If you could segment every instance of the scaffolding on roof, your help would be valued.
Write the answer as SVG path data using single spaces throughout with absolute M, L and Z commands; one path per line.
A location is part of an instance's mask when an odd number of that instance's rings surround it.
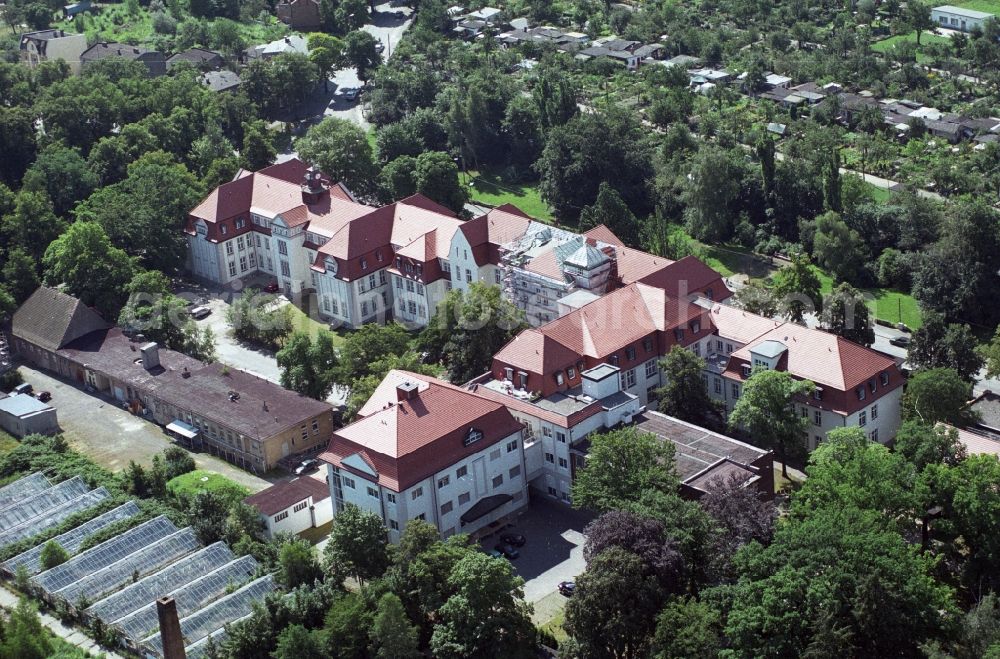
M 34 579 L 35 584 L 49 595 L 105 567 L 138 550 L 174 533 L 178 530 L 166 516 L 159 516 L 81 553 L 64 563 L 37 575 Z
M 86 614 L 93 618 L 99 618 L 109 624 L 113 623 L 143 608 L 165 594 L 197 579 L 232 561 L 234 556 L 229 548 L 222 542 L 216 542 L 157 572 L 148 576 L 97 602 L 87 609 Z
M 146 576 L 190 554 L 199 549 L 200 544 L 193 530 L 188 527 L 137 550 L 121 559 L 56 591 L 55 594 L 71 604 L 78 602 L 82 598 L 88 601 L 92 601 L 110 592 L 114 592 L 130 581 Z
M 244 617 L 252 612 L 252 603 L 262 601 L 266 595 L 276 589 L 272 575 L 266 575 L 244 586 L 231 594 L 184 618 L 180 622 L 182 636 L 189 645 L 195 645 L 204 638 L 222 628 L 231 621 Z M 164 656 L 160 634 L 157 633 L 143 640 L 143 645 L 150 654 L 159 657 Z
M 257 561 L 251 556 L 243 556 L 217 569 L 166 594 L 175 600 L 179 618 L 183 618 L 191 615 L 249 581 L 255 573 L 258 567 Z M 158 617 L 155 602 L 150 603 L 113 623 L 127 637 L 137 642 L 156 632 L 158 627 Z
M 69 500 L 84 494 L 87 490 L 87 486 L 78 475 L 29 497 L 12 504 L 0 511 L 0 531 L 5 531 Z
M 31 474 L 0 488 L 0 509 L 3 509 L 18 501 L 31 496 L 51 487 L 49 481 L 40 473 L 33 473 Z
M 26 538 L 30 538 L 58 525 L 74 514 L 93 507 L 110 496 L 107 490 L 101 487 L 69 500 L 0 533 L 0 549 Z
M 51 539 L 71 555 L 75 554 L 84 540 L 91 535 L 113 523 L 138 515 L 140 510 L 136 504 L 130 501 L 112 510 L 102 514 L 70 530 Z M 13 575 L 17 570 L 18 566 L 23 565 L 28 574 L 32 576 L 40 572 L 40 555 L 46 543 L 42 543 L 8 560 L 0 566 L 7 573 Z

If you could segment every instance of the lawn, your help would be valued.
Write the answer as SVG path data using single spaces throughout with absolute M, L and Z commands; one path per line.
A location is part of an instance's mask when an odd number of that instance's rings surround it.
M 872 195 L 876 202 L 881 203 L 886 203 L 891 197 L 892 193 L 888 189 L 876 186 L 869 183 L 869 188 Z
M 0 430 L 0 457 L 4 456 L 18 446 L 19 442 L 15 438 Z
M 192 497 L 198 493 L 204 491 L 216 493 L 236 501 L 241 500 L 250 494 L 249 489 L 217 473 L 201 470 L 195 470 L 171 479 L 167 484 L 168 491 L 179 498 L 184 499 Z
M 309 333 L 310 337 L 314 339 L 319 331 L 325 331 L 332 334 L 334 345 L 339 348 L 344 344 L 344 337 L 345 333 L 343 330 L 339 331 L 331 332 L 327 324 L 312 318 L 295 304 L 288 305 L 292 312 L 292 323 L 293 331 L 300 331 Z
M 564 619 L 565 617 L 564 612 L 561 611 L 546 623 L 540 626 L 541 630 L 546 631 L 552 635 L 561 646 L 569 637 L 568 633 L 564 630 L 563 625 Z
M 953 3 L 956 6 L 978 11 L 988 12 L 1000 16 L 1000 0 L 959 0 Z
M 909 42 L 916 43 L 916 31 L 903 35 L 896 35 L 872 44 L 871 49 L 874 51 L 886 54 L 892 51 L 896 44 L 903 42 Z M 931 43 L 942 43 L 949 44 L 951 40 L 950 37 L 940 35 L 932 34 L 925 32 L 921 37 L 920 48 Z M 927 63 L 931 61 L 930 57 L 925 55 L 918 49 L 917 58 L 918 63 Z
M 907 293 L 886 288 L 873 287 L 861 290 L 868 299 L 868 305 L 875 318 L 892 323 L 902 322 L 913 331 L 922 325 L 920 309 L 915 299 Z M 824 296 L 830 293 L 834 287 L 834 280 L 830 275 L 818 267 L 813 266 L 821 284 L 821 292 Z
M 508 203 L 515 205 L 531 217 L 545 221 L 551 221 L 554 217 L 548 205 L 541 197 L 536 183 L 522 183 L 509 180 L 499 173 L 470 171 L 468 175 L 460 174 L 460 179 L 463 183 L 468 181 L 470 197 L 474 203 L 480 203 L 491 206 L 497 206 Z
M 745 248 L 738 246 L 728 245 L 724 246 L 704 245 L 705 262 L 725 277 L 729 277 L 735 274 L 746 274 L 753 279 L 762 279 L 768 277 L 775 269 L 768 260 L 754 254 Z

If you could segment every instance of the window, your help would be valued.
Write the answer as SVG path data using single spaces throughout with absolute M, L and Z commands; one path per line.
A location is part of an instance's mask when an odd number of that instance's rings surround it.
M 341 478 L 344 486 L 351 489 L 355 489 L 355 481 L 351 478 L 345 476 Z
M 878 436 L 878 428 L 874 428 L 869 434 L 871 441 L 877 442 L 879 441 Z
M 551 437 L 552 435 L 552 431 L 551 427 L 547 426 L 543 426 L 542 428 L 543 434 L 545 437 Z
M 237 249 L 240 251 L 245 251 L 246 247 L 245 245 L 244 236 L 239 236 L 237 239 Z
M 492 488 L 496 488 L 500 487 L 503 483 L 503 474 L 495 476 L 492 480 Z
M 421 487 L 417 487 L 412 491 L 411 496 L 411 500 L 415 500 L 419 498 L 423 495 L 423 488 Z
M 801 410 L 800 414 L 802 418 L 807 418 L 808 416 L 808 409 L 804 407 Z
M 287 518 L 289 514 L 287 510 L 280 513 L 274 517 L 274 522 L 276 523 L 281 521 Z
M 566 443 L 566 437 L 565 433 L 558 431 L 556 431 L 555 436 L 556 436 L 556 440 L 561 443 Z
M 407 279 L 406 282 L 406 290 L 409 292 L 414 292 L 414 282 L 411 280 Z
M 248 260 L 249 258 L 249 264 L 251 268 L 256 267 L 256 257 L 255 253 L 251 252 L 249 255 Z M 315 278 L 315 273 L 313 273 L 313 277 Z
M 494 461 L 500 458 L 501 456 L 501 450 L 498 448 L 495 449 L 490 452 L 490 461 Z
M 740 389 L 738 384 L 732 382 L 731 389 L 731 393 L 734 400 L 738 399 L 740 395 Z
M 567 374 L 569 379 L 571 380 L 575 378 L 576 376 L 576 372 L 575 368 L 571 367 L 570 366 L 567 370 Z
M 506 448 L 507 453 L 513 452 L 517 450 L 518 443 L 517 440 L 513 440 L 507 443 Z
M 549 486 L 547 489 L 549 495 L 555 497 L 557 496 L 557 491 L 554 487 Z
M 247 261 L 246 256 L 241 255 L 239 259 L 240 265 L 240 271 L 242 272 L 246 272 L 247 270 Z
M 285 241 L 278 240 L 277 242 L 278 246 L 278 250 L 280 255 L 287 255 L 288 253 L 287 249 L 287 245 Z
M 386 498 L 387 502 L 395 504 L 396 502 L 396 494 L 392 493 L 386 493 Z
M 636 355 L 635 347 L 627 347 L 625 353 L 626 351 L 626 359 L 630 361 L 634 360 Z
M 290 267 L 288 262 L 284 260 L 280 260 L 280 267 L 282 275 L 287 278 L 290 277 Z
M 230 276 L 235 276 L 236 274 L 236 266 L 235 261 L 229 261 L 228 263 L 228 267 Z
M 403 281 L 402 279 L 397 277 L 396 279 L 395 277 L 396 287 L 398 289 L 402 289 L 403 287 Z
M 562 386 L 564 383 L 564 377 L 561 371 L 555 374 L 555 379 L 558 386 Z
M 619 362 L 619 358 L 617 354 L 612 354 L 609 359 L 610 363 L 614 366 L 618 366 Z
M 674 331 L 675 339 L 679 342 L 684 340 L 684 328 L 675 328 Z
M 437 483 L 438 490 L 450 484 L 450 477 L 446 475 L 439 479 Z
M 470 502 L 471 498 L 470 493 L 466 492 L 460 494 L 458 498 L 459 506 L 464 505 Z
M 447 501 L 440 506 L 440 514 L 445 515 L 453 511 L 453 505 L 452 501 Z
M 509 479 L 513 479 L 519 476 L 521 472 L 521 468 L 519 464 L 518 466 L 512 467 L 509 471 Z
M 872 420 L 874 420 L 878 418 L 878 406 L 876 405 L 872 405 L 870 409 L 870 416 Z
M 859 400 L 865 400 L 866 396 L 866 390 L 864 384 L 856 389 L 856 394 Z
M 622 390 L 634 387 L 636 383 L 636 374 L 634 368 L 623 372 L 620 374 L 621 386 Z
M 822 426 L 822 412 L 817 409 L 814 413 L 814 425 L 818 426 Z
M 367 269 L 367 261 L 365 258 L 361 258 L 360 263 L 361 269 L 363 270 Z
M 863 427 L 867 425 L 867 411 L 863 410 L 859 412 L 859 426 Z
M 716 346 L 718 351 L 721 352 L 723 351 L 723 343 L 720 339 L 716 341 Z
M 495 282 L 498 284 L 502 283 L 501 282 L 501 272 L 498 268 L 494 271 L 495 275 Z
M 412 518 L 415 520 L 424 520 L 426 519 L 426 515 L 423 513 L 422 513 Z
M 741 373 L 743 378 L 748 378 L 751 374 L 751 367 L 748 365 L 743 365 L 741 368 Z
M 237 219 L 235 223 L 236 229 L 240 229 L 244 227 L 245 225 L 245 218 L 241 217 Z
M 234 253 L 233 245 L 231 241 L 226 243 L 226 254 L 231 257 Z
M 313 433 L 314 434 L 318 433 L 319 426 L 318 421 L 319 420 L 314 419 L 311 424 Z
M 714 392 L 717 394 L 722 394 L 722 380 L 718 377 L 714 377 Z
M 369 486 L 368 488 L 367 486 L 367 491 L 368 495 L 374 498 L 378 499 L 380 498 L 379 493 L 377 489 Z
M 466 269 L 465 271 L 466 277 L 466 282 L 471 284 L 472 280 L 472 279 L 470 270 Z
M 545 454 L 545 458 L 546 462 L 554 464 L 554 455 L 551 453 L 546 452 Z
M 397 521 L 393 520 L 389 520 L 389 525 L 390 529 L 395 530 L 399 530 L 399 526 Z
M 460 479 L 466 477 L 468 472 L 467 466 L 463 465 L 456 470 L 456 478 Z
M 366 301 L 362 301 L 361 304 L 361 313 L 362 317 L 364 317 L 368 315 L 368 302 Z
M 871 393 L 875 394 L 877 387 L 875 378 L 871 378 L 869 382 L 869 386 Z
M 652 351 L 653 347 L 653 339 L 648 337 L 643 340 L 644 349 L 647 353 Z
M 889 374 L 887 371 L 880 374 L 882 387 L 883 386 L 888 386 L 889 382 Z
M 382 263 L 383 259 L 383 254 L 380 248 L 375 253 L 377 261 Z
M 657 369 L 656 360 L 652 359 L 647 361 L 645 365 L 645 375 L 647 379 L 655 377 Z
M 561 457 L 559 458 L 558 459 L 558 465 L 560 468 L 567 469 L 568 467 L 568 462 L 565 458 Z
M 369 274 L 368 282 L 369 288 L 374 288 L 377 286 L 376 282 L 376 278 L 375 274 L 371 274 L 370 276 Z
M 690 328 L 692 332 L 692 333 L 696 334 L 700 332 L 700 322 L 696 320 L 690 323 Z
M 302 501 L 294 506 L 293 508 L 293 512 L 298 512 L 308 507 L 308 501 Z
M 227 225 L 223 224 L 220 227 L 220 233 L 223 235 L 227 235 L 228 231 L 228 229 Z
M 416 293 L 420 295 L 424 295 L 424 288 L 422 284 L 418 283 L 416 285 Z
M 300 427 L 301 435 L 301 439 L 303 440 L 307 440 L 308 436 L 307 428 L 304 424 Z

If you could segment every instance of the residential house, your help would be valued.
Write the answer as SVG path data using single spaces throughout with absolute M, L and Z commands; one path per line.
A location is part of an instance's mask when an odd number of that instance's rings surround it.
M 234 72 L 227 70 L 220 70 L 218 71 L 208 71 L 199 76 L 199 81 L 213 92 L 234 92 L 238 90 L 242 83 L 239 75 Z
M 167 70 L 166 60 L 163 54 L 158 51 L 128 44 L 100 42 L 85 50 L 80 57 L 83 69 L 91 64 L 111 58 L 117 58 L 142 63 L 147 69 L 147 76 L 154 77 L 164 75 Z
M 204 71 L 212 71 L 221 69 L 224 64 L 224 59 L 221 53 L 203 48 L 192 48 L 175 54 L 166 59 L 166 65 L 168 70 L 180 63 L 185 62 L 190 64 L 199 70 Z
M 19 54 L 21 63 L 33 68 L 44 61 L 55 61 L 61 59 L 67 63 L 74 74 L 79 74 L 82 66 L 81 56 L 87 49 L 87 42 L 85 34 L 72 34 L 59 29 L 46 29 L 22 34 L 19 43 Z
M 248 48 L 245 52 L 246 56 L 251 59 L 261 58 L 268 59 L 283 53 L 295 53 L 307 55 L 309 52 L 306 39 L 299 34 L 293 34 L 268 43 L 255 46 Z
M 471 534 L 509 516 L 527 504 L 522 425 L 500 404 L 435 378 L 394 370 L 389 373 L 359 412 L 359 420 L 334 432 L 326 452 L 319 457 L 326 462 L 334 513 L 350 503 L 376 514 L 385 522 L 391 542 L 397 542 L 411 519 L 427 520 L 445 537 L 460 532 Z
M 26 393 L 18 393 L 10 396 L 0 393 L 0 429 L 18 438 L 31 434 L 53 434 L 59 432 L 56 410 L 51 406 Z
M 629 70 L 635 70 L 639 68 L 640 57 L 634 53 L 627 50 L 615 50 L 611 49 L 606 46 L 594 45 L 578 51 L 575 57 L 581 60 L 587 60 L 595 58 L 606 58 L 624 65 Z
M 251 374 L 217 364 L 208 364 L 129 335 L 109 324 L 75 298 L 50 288 L 41 287 L 15 312 L 12 322 L 13 347 L 22 360 L 109 397 L 130 411 L 162 424 L 170 434 L 193 448 L 207 451 L 249 470 L 262 473 L 276 466 L 283 458 L 318 447 L 326 442 L 332 429 L 332 408 L 326 403 L 303 396 Z
M 322 173 L 295 159 L 255 172 L 241 172 L 235 180 L 218 187 L 190 213 L 186 229 L 189 247 L 188 269 L 198 278 L 224 285 L 257 272 L 275 277 L 285 294 L 296 295 L 308 290 L 316 291 L 319 312 L 332 323 L 352 327 L 393 317 L 416 326 L 424 326 L 451 287 L 448 254 L 453 238 L 463 222 L 453 212 L 418 194 L 378 209 L 357 202 L 343 185 L 331 183 Z
M 244 503 L 253 507 L 258 511 L 265 524 L 267 538 L 274 538 L 277 533 L 299 534 L 311 528 L 322 526 L 332 520 L 333 512 L 330 500 L 330 490 L 324 479 L 306 476 L 278 483 L 245 499 Z
M 287 2 L 279 2 L 276 6 L 276 12 L 278 19 L 295 30 L 314 31 L 318 30 L 322 24 L 320 4 L 319 0 L 292 0 Z
M 995 18 L 995 14 L 956 6 L 946 5 L 931 8 L 931 20 L 940 27 L 967 32 L 977 29 L 982 30 L 988 20 Z

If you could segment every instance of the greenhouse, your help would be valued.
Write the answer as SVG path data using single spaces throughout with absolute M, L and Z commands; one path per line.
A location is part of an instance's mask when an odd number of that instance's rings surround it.
M 176 603 L 179 618 L 191 615 L 212 602 L 241 587 L 253 577 L 258 567 L 257 561 L 250 556 L 243 556 L 169 593 Z M 156 632 L 158 628 L 158 616 L 155 603 L 151 602 L 127 616 L 111 623 L 122 631 L 126 637 L 138 641 Z
M 33 473 L 1 488 L 0 489 L 0 510 L 4 509 L 22 499 L 27 498 L 52 486 L 49 482 L 41 473 Z
M 92 605 L 86 612 L 88 616 L 101 619 L 107 623 L 112 624 L 144 607 L 153 603 L 158 598 L 215 570 L 231 562 L 235 558 L 229 548 L 223 542 L 217 542 L 157 572 L 138 581 Z
M 111 524 L 138 515 L 140 510 L 134 502 L 129 502 L 96 517 L 66 532 L 51 539 L 71 555 L 76 554 L 83 541 L 89 536 Z M 0 566 L 3 570 L 11 575 L 15 574 L 19 565 L 24 565 L 28 574 L 33 576 L 40 571 L 40 556 L 45 542 L 8 560 Z
M 194 531 L 188 527 L 152 543 L 99 570 L 85 576 L 58 590 L 54 594 L 71 603 L 76 603 L 82 600 L 90 602 L 108 593 L 113 592 L 132 581 L 152 573 L 197 550 L 200 546 Z
M 101 487 L 69 500 L 0 533 L 0 549 L 26 538 L 32 537 L 51 528 L 55 527 L 74 514 L 93 507 L 110 496 L 107 490 Z
M 178 530 L 170 520 L 164 516 L 160 516 L 135 527 L 72 558 L 67 562 L 39 574 L 34 579 L 34 583 L 47 594 L 51 594 L 121 559 L 138 550 L 174 533 Z
M 271 574 L 260 578 L 189 616 L 180 619 L 181 633 L 188 645 L 192 645 L 218 630 L 231 621 L 241 618 L 251 613 L 253 603 L 263 600 L 266 595 L 276 588 Z M 162 646 L 160 634 L 156 633 L 143 641 L 143 645 L 158 656 L 162 656 Z
M 19 500 L 15 503 L 0 511 L 0 531 L 4 531 L 33 518 L 52 508 L 84 494 L 88 489 L 82 478 L 76 476 L 53 486 L 41 491 L 27 498 Z

